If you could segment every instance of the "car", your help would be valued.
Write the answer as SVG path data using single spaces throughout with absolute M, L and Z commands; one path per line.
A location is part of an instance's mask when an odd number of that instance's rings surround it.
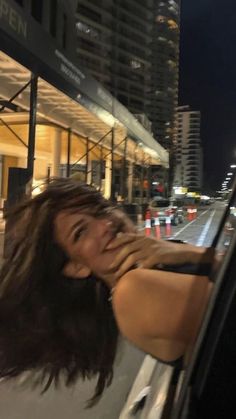
M 230 419 L 235 417 L 236 360 L 235 356 L 236 338 L 235 328 L 236 308 L 236 286 L 235 282 L 236 272 L 236 228 L 235 224 L 236 214 L 236 181 L 235 183 L 229 204 L 224 212 L 216 234 L 211 244 L 215 252 L 215 260 L 213 264 L 188 265 L 178 266 L 176 272 L 197 274 L 196 269 L 204 268 L 212 283 L 212 290 L 208 305 L 198 335 L 186 364 L 173 367 L 162 363 L 149 355 L 145 357 L 126 402 L 119 419 L 176 419 L 207 419 L 211 418 L 218 419 L 226 418 Z M 225 231 L 230 226 L 227 246 L 225 246 Z M 167 270 L 174 271 L 170 265 Z
M 167 219 L 170 218 L 170 220 L 171 224 L 176 226 L 180 223 L 183 223 L 185 216 L 184 210 L 182 206 L 182 202 L 175 199 L 169 198 L 158 197 L 154 197 L 150 202 L 148 208 L 151 212 L 151 216 L 152 224 L 154 224 L 154 220 L 157 215 L 160 223 L 161 224 L 166 224 Z

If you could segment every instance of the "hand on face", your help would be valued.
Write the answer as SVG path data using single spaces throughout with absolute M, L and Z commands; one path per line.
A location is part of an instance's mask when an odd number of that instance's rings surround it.
M 142 235 L 138 234 L 126 233 L 119 233 L 115 239 L 107 246 L 106 250 L 113 250 L 117 249 L 116 255 L 112 263 L 107 267 L 107 271 L 102 274 L 103 279 L 107 275 L 112 276 L 116 281 L 125 274 L 125 273 L 131 269 L 138 268 L 151 268 L 162 261 L 162 255 L 163 241 L 157 240 L 153 238 L 146 237 Z
M 120 248 L 120 251 L 116 255 L 113 262 L 107 269 L 107 275 L 113 275 L 113 279 L 117 280 L 129 270 L 133 268 L 152 268 L 156 265 L 160 264 L 167 265 L 179 265 L 187 263 L 198 263 L 205 262 L 206 249 L 201 247 L 196 247 L 189 244 L 184 244 L 152 238 L 137 234 L 121 233 L 107 246 L 107 250 L 117 249 Z

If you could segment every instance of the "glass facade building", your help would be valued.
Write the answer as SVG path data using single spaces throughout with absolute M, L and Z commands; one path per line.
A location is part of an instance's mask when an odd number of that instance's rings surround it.
M 74 4 L 76 16 L 77 56 L 83 66 L 88 69 L 93 76 L 98 80 L 124 105 L 134 114 L 147 114 L 148 110 L 148 99 L 147 92 L 150 87 L 151 58 L 152 25 L 153 17 L 152 0 L 148 0 L 144 2 L 141 0 L 103 0 L 99 2 L 95 1 L 78 0 L 76 2 L 72 0 Z
M 175 186 L 184 187 L 190 192 L 200 192 L 202 186 L 203 164 L 202 150 L 200 134 L 201 120 L 201 115 L 199 111 L 190 110 L 189 106 L 182 106 L 178 108 L 178 135 L 176 159 L 175 180 Z
M 156 0 L 154 6 L 154 19 L 152 41 L 152 64 L 150 102 L 150 118 L 152 122 L 152 129 L 154 136 L 166 149 L 171 150 L 176 141 L 176 111 L 178 100 L 179 42 L 179 32 L 180 10 L 179 0 L 168 0 L 164 1 Z

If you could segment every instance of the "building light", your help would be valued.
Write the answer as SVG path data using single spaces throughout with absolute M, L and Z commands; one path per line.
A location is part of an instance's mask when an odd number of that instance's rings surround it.
M 164 37 L 160 36 L 156 39 L 158 39 L 158 41 L 166 42 L 168 40 Z
M 99 36 L 99 32 L 95 29 L 88 25 L 82 22 L 78 21 L 76 24 L 76 28 L 78 32 L 79 31 L 88 35 L 93 38 L 98 38 Z
M 171 29 L 177 29 L 178 27 L 177 23 L 172 19 L 168 19 L 168 22 L 167 20 L 168 25 L 170 28 Z
M 157 17 L 156 15 L 156 22 L 163 23 L 164 23 L 168 20 L 167 19 L 166 17 L 162 15 L 158 15 Z
M 131 67 L 135 69 L 141 68 L 141 63 L 137 60 L 132 59 L 130 62 Z

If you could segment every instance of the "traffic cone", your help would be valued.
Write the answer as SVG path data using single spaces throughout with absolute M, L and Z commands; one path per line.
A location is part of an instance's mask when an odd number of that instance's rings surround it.
M 195 206 L 192 210 L 193 214 L 193 219 L 196 219 L 197 217 L 197 209 Z
M 188 221 L 192 221 L 192 211 L 191 207 L 188 207 L 187 210 L 187 219 Z
M 158 215 L 158 212 L 155 212 L 154 219 L 155 231 L 155 235 L 157 239 L 160 239 L 161 237 L 160 223 Z
M 151 234 L 151 215 L 150 210 L 147 210 L 145 217 L 145 234 L 146 236 L 150 236 Z
M 167 216 L 166 219 L 165 231 L 166 237 L 170 237 L 171 235 L 171 220 L 169 216 Z

